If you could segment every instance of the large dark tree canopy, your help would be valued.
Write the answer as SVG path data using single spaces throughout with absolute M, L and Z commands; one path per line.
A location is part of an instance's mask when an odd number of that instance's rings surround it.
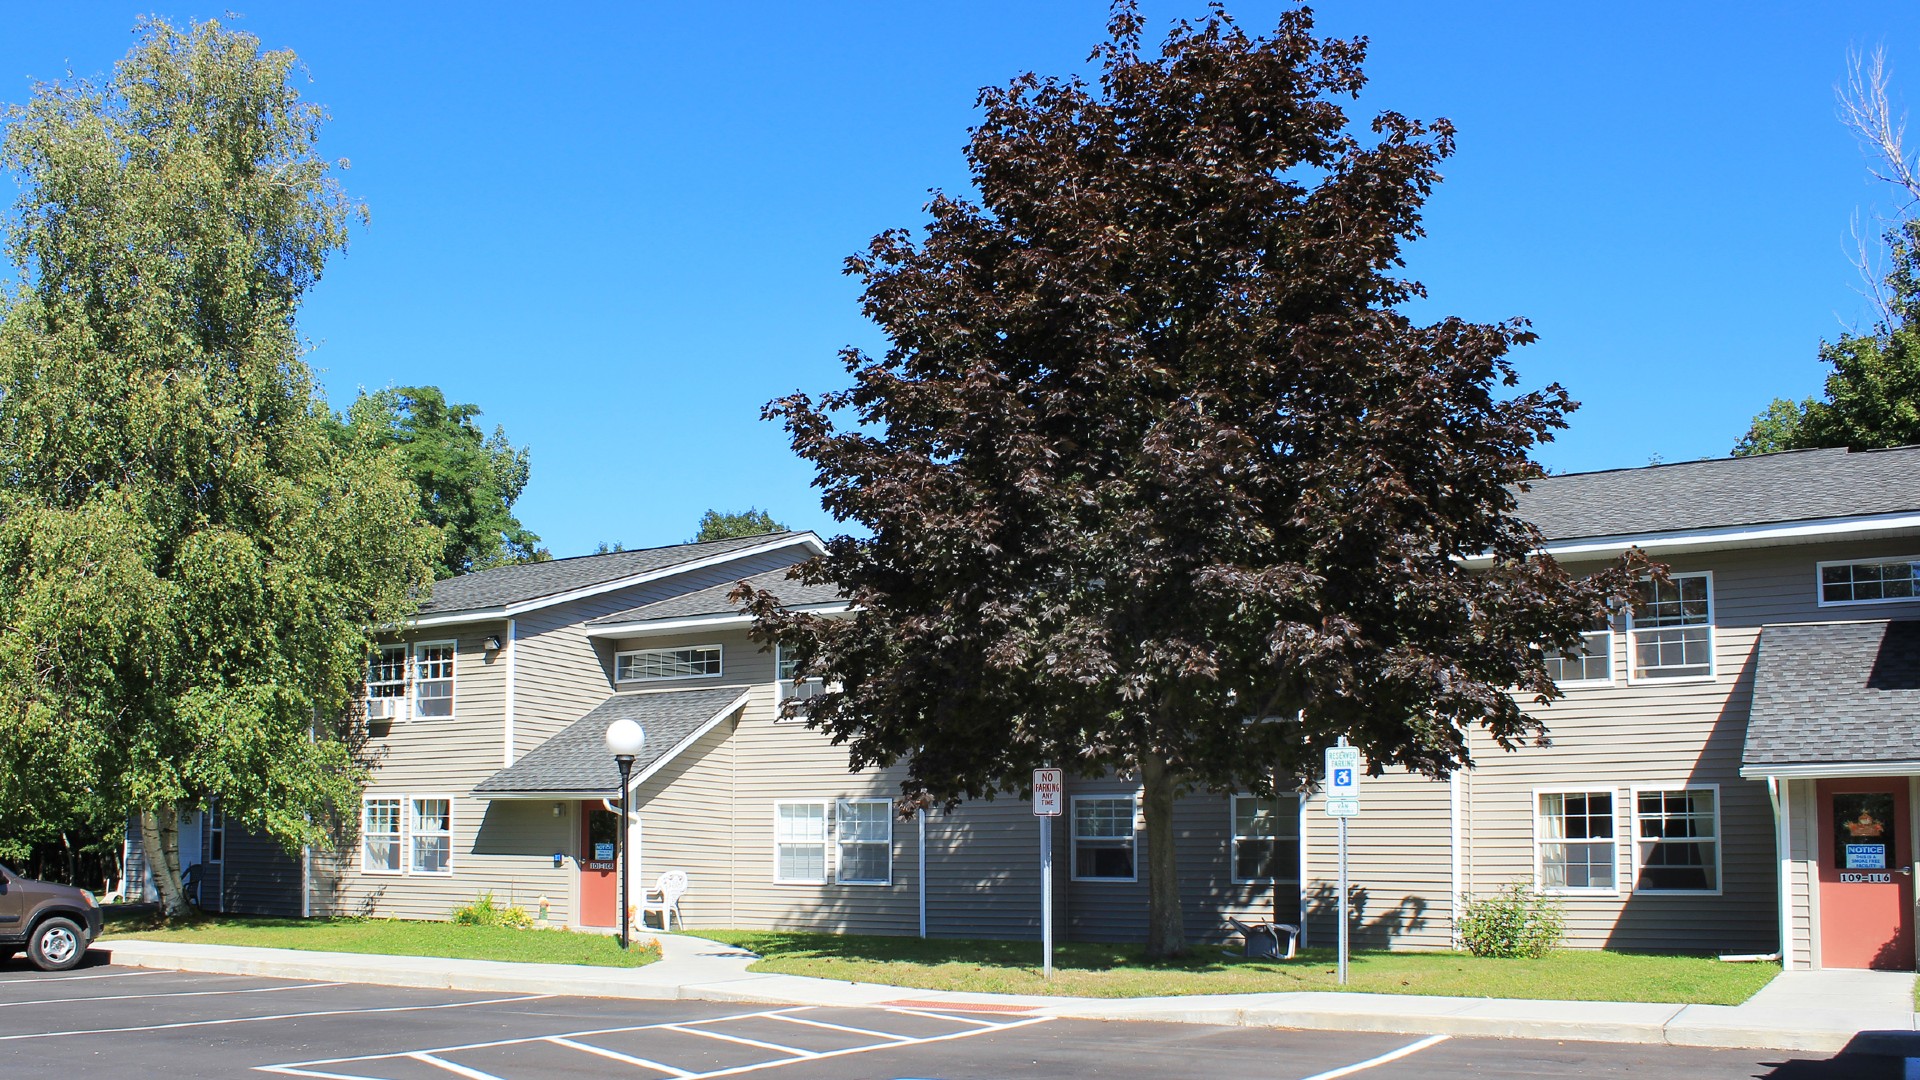
M 1288 12 L 1269 36 L 1250 37 L 1223 14 L 1173 29 L 1158 56 L 1140 55 L 1138 15 L 1118 6 L 1096 86 L 1028 75 L 982 93 L 983 118 L 967 146 L 975 198 L 934 197 L 923 235 L 888 231 L 848 264 L 890 346 L 880 358 L 847 351 L 851 390 L 770 404 L 816 472 L 828 509 L 872 534 L 837 538 L 807 572 L 845 588 L 859 613 L 834 622 L 789 615 L 759 596 L 760 630 L 839 688 L 810 702 L 813 721 L 849 744 L 854 764 L 908 762 L 907 800 L 944 803 L 1021 785 L 1033 765 L 1138 770 L 1145 785 L 1157 949 L 1178 951 L 1167 812 L 1181 785 L 1268 788 L 1274 776 L 1306 776 L 1319 749 L 1346 733 L 1373 763 L 1442 774 L 1465 763 L 1475 727 L 1510 746 L 1542 732 L 1508 691 L 1553 697 L 1539 648 L 1569 645 L 1626 585 L 1622 571 L 1579 582 L 1533 552 L 1541 538 L 1513 515 L 1513 486 L 1538 473 L 1528 455 L 1575 407 L 1559 387 L 1520 393 L 1506 353 L 1533 338 L 1522 323 L 1411 322 L 1398 308 L 1421 290 L 1396 272 L 1452 139 L 1451 127 L 1383 112 L 1359 135 L 1341 104 L 1361 90 L 1364 42 L 1316 39 L 1309 11 Z M 1462 559 L 1490 554 L 1492 567 L 1469 571 Z

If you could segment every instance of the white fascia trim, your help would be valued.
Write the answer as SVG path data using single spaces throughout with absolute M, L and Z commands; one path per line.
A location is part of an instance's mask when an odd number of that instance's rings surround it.
M 1843 538 L 1859 533 L 1920 528 L 1920 514 L 1902 513 L 1871 516 L 1836 518 L 1751 526 L 1736 526 L 1697 530 L 1587 538 L 1548 543 L 1537 551 L 1558 558 L 1616 555 L 1633 546 L 1649 553 L 1728 548 L 1756 544 Z M 1462 558 L 1461 563 L 1475 568 L 1491 565 L 1492 556 L 1485 553 Z
M 825 548 L 814 533 L 803 532 L 772 542 L 734 550 L 705 558 L 573 590 L 507 605 L 429 615 L 410 620 L 401 628 L 445 626 L 490 619 L 495 620 L 613 591 L 744 558 L 797 546 L 806 546 L 815 554 L 825 554 Z
M 590 638 L 630 638 L 666 635 L 688 630 L 714 630 L 743 628 L 753 624 L 753 617 L 741 614 L 710 614 L 675 618 L 604 624 L 587 628 L 586 635 Z M 832 617 L 852 613 L 852 606 L 846 602 L 803 606 L 789 609 L 794 612 Z
M 1815 764 L 1742 766 L 1738 774 L 1745 779 L 1765 779 L 1770 778 L 1795 779 L 1854 778 L 1910 775 L 1920 775 L 1920 761 L 1892 761 L 1888 762 L 1844 762 Z

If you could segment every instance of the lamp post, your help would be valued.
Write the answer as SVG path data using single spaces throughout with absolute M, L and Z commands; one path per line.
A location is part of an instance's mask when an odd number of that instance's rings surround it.
M 621 778 L 620 801 L 620 816 L 616 868 L 619 875 L 619 939 L 622 950 L 629 948 L 629 917 L 630 905 L 629 890 L 631 871 L 628 843 L 630 780 L 633 762 L 645 745 L 644 729 L 631 719 L 619 718 L 609 726 L 605 735 L 605 744 L 617 764 Z

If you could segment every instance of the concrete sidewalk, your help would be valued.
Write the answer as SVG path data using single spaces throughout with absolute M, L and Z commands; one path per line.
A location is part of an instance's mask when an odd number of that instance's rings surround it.
M 749 1003 L 848 1006 L 913 1003 L 970 1006 L 1065 1018 L 1175 1022 L 1258 1027 L 1590 1041 L 1831 1052 L 1843 1049 L 1920 1056 L 1910 974 L 1838 971 L 1784 973 L 1747 1003 L 1735 1006 L 1553 1001 L 1314 992 L 1115 999 L 960 993 L 749 972 L 752 954 L 694 936 L 658 934 L 663 960 L 643 968 L 627 969 L 200 945 L 128 939 L 99 944 L 115 964 L 175 970 L 492 992 L 553 994 L 635 999 L 695 999 Z

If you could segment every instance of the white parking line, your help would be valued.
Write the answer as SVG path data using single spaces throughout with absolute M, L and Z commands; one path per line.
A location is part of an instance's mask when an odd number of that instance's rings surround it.
M 776 1014 L 771 1019 L 818 1028 L 889 1039 L 910 1041 L 911 1037 L 898 1034 L 839 1024 L 824 1022 L 787 1014 Z
M 79 981 L 97 979 L 149 976 L 164 974 L 180 974 L 176 972 L 167 972 L 152 970 L 139 970 L 82 975 L 66 976 L 41 975 L 12 979 L 0 980 L 0 986 L 21 985 L 35 985 L 47 982 Z
M 1433 1035 L 1382 1055 L 1346 1066 L 1326 1071 L 1303 1078 L 1303 1080 L 1337 1080 L 1414 1054 L 1448 1039 L 1448 1035 Z
M 317 1011 L 111 1028 L 80 1029 L 0 1035 L 0 1042 L 92 1035 L 132 1033 L 331 1016 L 396 1013 L 439 1010 L 542 1000 L 555 996 L 543 994 L 417 1006 L 401 1006 Z
M 321 1080 L 379 1080 L 366 1074 L 334 1070 L 381 1061 L 409 1060 L 434 1066 L 473 1080 L 502 1080 L 492 1075 L 448 1060 L 445 1056 L 470 1051 L 543 1042 L 658 1071 L 681 1080 L 715 1080 L 785 1067 L 789 1065 L 969 1038 L 1000 1030 L 1009 1030 L 1050 1021 L 1051 1017 L 1032 1017 L 1001 1022 L 987 1022 L 926 1010 L 888 1008 L 884 1011 L 977 1025 L 942 1035 L 916 1037 L 803 1020 L 812 1026 L 846 1030 L 885 1041 L 825 1052 L 807 1051 L 704 1029 L 709 1025 L 756 1019 L 800 1020 L 788 1014 L 813 1010 L 811 1005 L 690 1020 L 595 1029 L 423 1049 L 259 1066 L 254 1071 Z M 777 1051 L 790 1056 L 704 1072 L 695 1072 L 581 1042 L 592 1037 L 648 1031 L 669 1031 L 706 1036 Z
M 336 987 L 349 984 L 342 982 L 322 982 L 316 983 L 285 985 L 234 990 L 188 991 L 147 994 L 129 994 L 75 997 L 59 999 L 41 999 L 0 1002 L 0 1008 L 71 1003 L 214 996 L 276 992 L 289 990 Z

